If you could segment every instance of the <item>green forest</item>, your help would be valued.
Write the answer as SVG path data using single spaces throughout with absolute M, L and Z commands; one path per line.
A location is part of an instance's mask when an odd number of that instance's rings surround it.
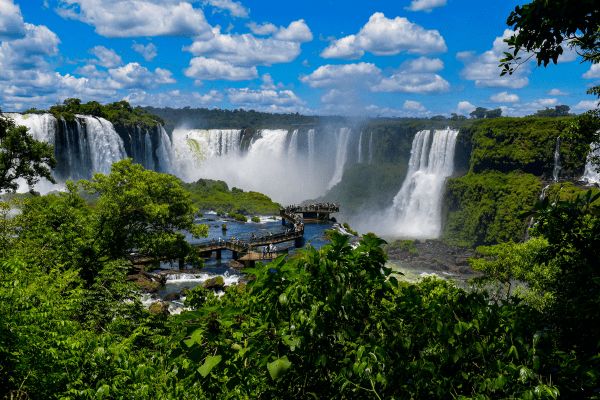
M 540 115 L 524 118 L 498 118 L 496 110 L 483 110 L 481 119 L 454 118 L 463 135 L 458 149 L 461 175 L 448 180 L 445 198 L 443 241 L 477 250 L 468 265 L 479 274 L 465 287 L 430 276 L 412 284 L 387 266 L 386 241 L 369 232 L 354 242 L 339 231 L 328 231 L 329 244 L 317 250 L 309 245 L 293 255 L 245 269 L 246 280 L 226 287 L 222 295 L 200 285 L 186 293 L 186 311 L 174 316 L 163 306 L 143 307 L 140 289 L 130 278 L 138 272 L 131 261 L 134 255 L 202 264 L 184 232 L 197 239 L 208 236 L 208 226 L 194 223 L 201 209 L 232 214 L 269 214 L 281 207 L 260 193 L 242 191 L 221 181 L 201 180 L 186 185 L 175 176 L 148 170 L 128 159 L 114 163 L 109 173 L 67 184 L 65 192 L 4 197 L 0 204 L 0 399 L 45 399 L 600 399 L 600 190 L 583 188 L 573 182 L 584 166 L 591 143 L 600 142 L 600 113 L 596 110 L 580 116 L 567 116 L 557 108 L 558 115 Z M 564 39 L 572 42 L 589 62 L 600 63 L 599 16 L 596 2 L 583 1 L 581 7 L 568 7 L 568 0 L 536 1 L 516 8 L 506 22 L 517 31 L 508 41 L 512 51 L 501 61 L 503 74 L 512 74 L 524 52 L 533 55 L 540 66 L 556 62 Z M 411 149 L 407 138 L 397 139 L 394 132 L 419 130 L 424 122 L 375 120 L 367 122 L 384 137 L 374 154 L 382 162 L 377 170 L 359 164 L 348 170 L 348 185 L 334 187 L 334 195 L 367 198 L 374 205 L 383 204 L 394 188 L 386 188 L 384 197 L 372 195 L 375 181 L 393 183 L 406 173 L 404 155 Z M 51 181 L 55 163 L 53 146 L 34 140 L 27 130 L 0 114 L 0 189 L 3 194 L 14 192 L 22 178 L 30 187 L 43 178 Z M 49 111 L 66 119 L 80 113 L 102 116 L 117 124 L 154 126 L 184 119 L 188 110 L 172 110 L 172 121 L 154 109 L 132 108 L 126 101 L 103 106 L 71 99 Z M 240 111 L 204 110 L 200 113 L 229 121 L 232 128 L 315 123 L 313 117 Z M 562 137 L 563 182 L 551 183 L 553 153 L 557 137 Z M 416 252 L 413 242 L 399 242 L 406 252 Z M 358 201 L 347 206 L 358 211 Z M 598 86 L 589 93 L 600 95 Z M 432 123 L 447 126 L 447 120 Z

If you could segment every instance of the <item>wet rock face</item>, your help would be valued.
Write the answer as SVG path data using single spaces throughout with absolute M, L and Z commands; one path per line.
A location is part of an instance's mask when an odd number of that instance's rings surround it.
M 206 289 L 215 290 L 223 290 L 225 285 L 224 278 L 221 276 L 218 276 L 211 278 L 203 282 L 202 286 Z
M 404 241 L 391 243 L 387 248 L 388 258 L 392 261 L 402 261 L 403 264 L 416 269 L 421 268 L 454 273 L 462 275 L 470 275 L 474 273 L 470 268 L 467 260 L 474 255 L 473 250 L 445 244 L 444 242 L 437 240 L 427 240 L 425 241 Z
M 148 309 L 151 314 L 156 315 L 160 315 L 167 316 L 169 315 L 168 304 L 162 301 L 159 301 L 152 303 Z

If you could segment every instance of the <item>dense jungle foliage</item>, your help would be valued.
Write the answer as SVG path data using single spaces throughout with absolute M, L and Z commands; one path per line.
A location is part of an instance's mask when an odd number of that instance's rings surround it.
M 103 105 L 96 101 L 92 101 L 85 103 L 81 103 L 81 100 L 76 98 L 68 98 L 61 104 L 50 107 L 48 111 L 36 109 L 29 109 L 24 113 L 40 113 L 49 112 L 54 115 L 57 119 L 63 118 L 67 121 L 74 121 L 75 114 L 90 115 L 107 119 L 118 127 L 129 127 L 138 126 L 146 128 L 154 128 L 158 124 L 164 124 L 164 121 L 156 115 L 148 112 L 140 107 L 134 107 L 124 100 Z
M 261 193 L 250 191 L 246 192 L 241 189 L 234 187 L 229 189 L 226 182 L 207 179 L 201 179 L 193 183 L 184 183 L 183 186 L 191 195 L 191 199 L 195 207 L 201 210 L 213 210 L 221 214 L 235 213 L 249 215 L 277 215 L 281 207 L 278 203 L 274 203 L 269 197 Z

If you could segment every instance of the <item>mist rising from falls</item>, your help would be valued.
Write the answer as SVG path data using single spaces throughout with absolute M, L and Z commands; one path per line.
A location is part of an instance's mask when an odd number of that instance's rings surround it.
M 581 179 L 589 184 L 596 184 L 600 185 L 600 172 L 597 171 L 595 166 L 592 163 L 592 157 L 600 157 L 600 147 L 596 144 L 590 144 L 590 151 L 587 158 L 587 162 L 585 166 L 584 174 Z
M 375 214 L 363 221 L 358 221 L 357 226 L 361 231 L 374 231 L 385 236 L 427 239 L 440 237 L 442 226 L 441 216 L 442 202 L 446 179 L 454 173 L 454 161 L 456 142 L 458 131 L 449 128 L 444 130 L 424 130 L 417 133 L 413 140 L 407 174 L 399 191 L 394 198 L 392 207 L 379 215 Z
M 242 136 L 244 144 L 248 142 L 247 133 L 240 130 L 198 129 L 175 129 L 172 135 L 173 145 L 173 168 L 176 175 L 189 182 L 202 178 L 223 180 L 232 186 L 264 193 L 281 203 L 295 203 L 307 199 L 316 198 L 324 194 L 332 182 L 336 183 L 341 180 L 346 162 L 349 139 L 352 131 L 348 128 L 334 128 L 334 130 L 319 131 L 312 129 L 302 130 L 264 129 L 254 133 L 247 149 L 242 149 Z

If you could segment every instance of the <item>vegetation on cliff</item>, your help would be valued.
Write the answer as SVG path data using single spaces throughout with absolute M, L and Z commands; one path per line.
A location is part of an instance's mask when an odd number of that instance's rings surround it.
M 221 214 L 226 214 L 233 213 L 237 214 L 272 215 L 278 214 L 281 207 L 278 203 L 273 202 L 268 196 L 257 192 L 250 191 L 246 192 L 241 189 L 234 187 L 230 190 L 225 182 L 207 179 L 201 179 L 193 183 L 184 183 L 183 187 L 190 193 L 192 202 L 200 210 L 214 210 Z
M 103 105 L 96 101 L 92 101 L 85 103 L 81 103 L 81 100 L 76 98 L 65 99 L 63 104 L 50 107 L 48 111 L 57 118 L 63 118 L 68 121 L 74 121 L 75 114 L 90 115 L 107 119 L 116 126 L 128 127 L 137 126 L 145 128 L 154 128 L 158 124 L 164 124 L 163 120 L 159 117 L 148 112 L 140 107 L 133 107 L 125 100 L 120 101 Z M 27 113 L 34 113 L 47 112 L 43 110 L 31 109 L 24 112 Z

